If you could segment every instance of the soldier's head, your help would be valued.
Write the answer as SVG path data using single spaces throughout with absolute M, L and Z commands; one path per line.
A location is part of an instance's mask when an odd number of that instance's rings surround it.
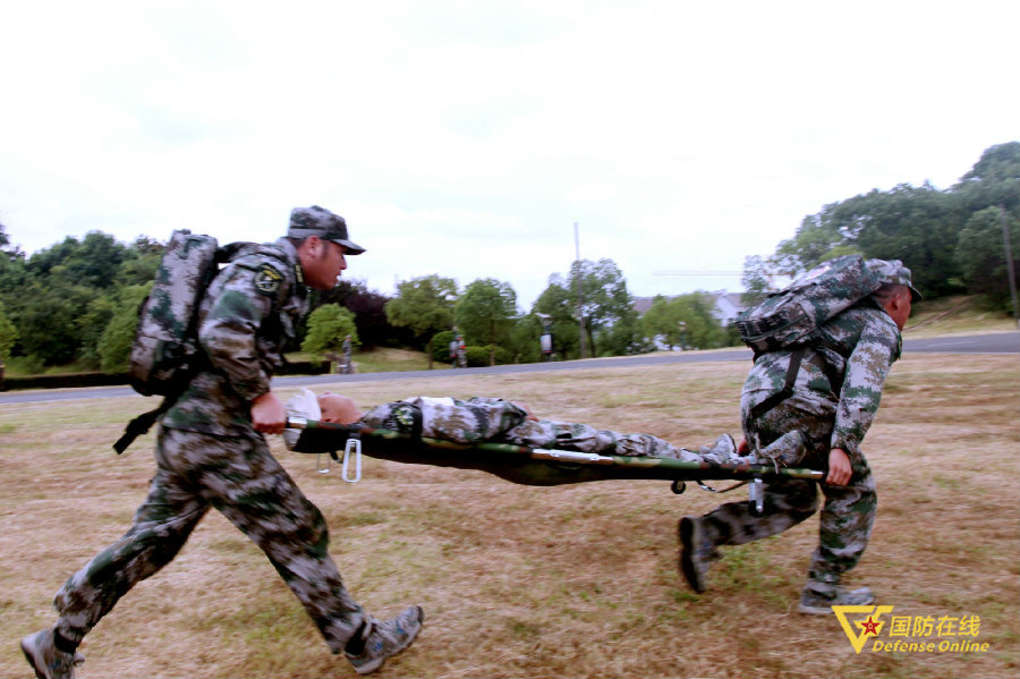
M 921 295 L 912 285 L 910 269 L 904 266 L 900 260 L 883 260 L 873 259 L 867 261 L 868 267 L 877 274 L 882 283 L 881 287 L 875 292 L 873 296 L 892 318 L 900 330 L 903 329 L 911 311 L 913 301 L 922 299 Z
M 319 206 L 313 206 L 306 208 L 294 208 L 291 213 L 290 222 L 287 236 L 297 249 L 306 285 L 318 289 L 329 289 L 335 286 L 342 271 L 347 268 L 345 256 L 361 254 L 366 250 L 350 240 L 345 220 L 341 217 Z
M 906 285 L 898 284 L 885 284 L 873 296 L 894 321 L 898 328 L 902 331 L 911 312 L 912 304 L 912 297 L 911 288 Z
M 316 397 L 321 411 L 321 421 L 330 423 L 345 424 L 351 424 L 356 422 L 362 417 L 362 413 L 357 407 L 353 400 L 348 397 L 330 392 L 326 392 Z

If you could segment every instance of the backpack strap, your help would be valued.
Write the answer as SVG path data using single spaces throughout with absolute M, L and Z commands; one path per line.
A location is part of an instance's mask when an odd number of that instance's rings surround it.
M 161 416 L 165 412 L 176 402 L 178 395 L 165 397 L 157 408 L 146 412 L 132 419 L 125 428 L 124 434 L 112 446 L 118 454 L 122 454 L 138 436 L 144 435 Z
M 753 419 L 757 419 L 762 415 L 772 409 L 780 403 L 791 396 L 806 348 L 802 346 L 793 350 L 790 356 L 790 362 L 787 371 L 783 388 L 778 392 L 772 395 L 751 409 L 751 415 Z

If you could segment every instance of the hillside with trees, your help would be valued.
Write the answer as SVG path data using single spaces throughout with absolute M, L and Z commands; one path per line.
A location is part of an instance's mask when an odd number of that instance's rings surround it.
M 349 333 L 362 348 L 405 347 L 426 351 L 437 361 L 446 361 L 454 327 L 465 337 L 471 363 L 543 361 L 539 337 L 551 334 L 553 357 L 597 356 L 633 354 L 661 347 L 709 348 L 735 344 L 734 334 L 715 319 L 707 293 L 696 292 L 671 298 L 657 297 L 644 317 L 638 315 L 623 270 L 611 259 L 575 261 L 566 273 L 554 273 L 530 310 L 522 311 L 510 283 L 483 277 L 461 288 L 457 281 L 434 274 L 399 282 L 393 297 L 369 289 L 363 281 L 346 279 L 331 291 L 311 293 L 312 313 L 288 351 L 329 352 Z M 849 253 L 886 259 L 900 259 L 913 271 L 915 284 L 930 301 L 956 294 L 980 295 L 990 306 L 1006 309 L 1010 301 L 1003 233 L 1006 228 L 1014 249 L 1014 263 L 1020 268 L 1020 141 L 986 148 L 974 166 L 949 189 L 901 184 L 887 191 L 875 190 L 826 205 L 818 213 L 806 216 L 790 238 L 782 241 L 770 256 L 747 256 L 744 269 L 745 302 L 765 295 L 778 277 L 795 276 L 832 257 Z M 71 237 L 27 256 L 13 241 L 6 227 L 0 223 L 0 361 L 6 361 L 9 373 L 32 374 L 56 367 L 70 371 L 123 371 L 133 337 L 139 303 L 146 295 L 166 245 L 145 234 L 126 244 L 96 229 L 80 239 Z
M 1006 309 L 1010 299 L 1003 231 L 1007 228 L 1015 265 L 1020 264 L 1020 141 L 989 147 L 955 185 L 942 191 L 927 183 L 917 187 L 902 183 L 887 191 L 875 190 L 824 206 L 818 213 L 806 216 L 792 238 L 782 241 L 770 257 L 748 257 L 745 261 L 744 284 L 752 299 L 768 290 L 772 275 L 795 276 L 828 259 L 845 254 L 857 253 L 869 258 L 899 259 L 912 270 L 914 284 L 929 300 L 957 294 L 981 295 L 992 305 Z

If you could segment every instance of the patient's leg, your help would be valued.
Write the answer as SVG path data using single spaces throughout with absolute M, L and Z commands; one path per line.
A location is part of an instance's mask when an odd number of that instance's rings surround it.
M 556 448 L 584 452 L 632 456 L 642 456 L 677 459 L 685 461 L 722 463 L 740 461 L 731 437 L 725 435 L 713 444 L 695 451 L 679 448 L 660 438 L 649 434 L 626 434 L 608 430 L 602 430 L 583 424 L 558 422 L 550 420 L 527 421 L 510 429 L 500 439 L 518 445 L 541 448 Z

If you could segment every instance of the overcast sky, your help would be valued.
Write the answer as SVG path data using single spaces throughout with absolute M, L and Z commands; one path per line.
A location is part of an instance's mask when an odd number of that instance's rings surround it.
M 96 228 L 127 242 L 142 233 L 165 241 L 176 227 L 234 240 L 272 240 L 283 234 L 291 206 L 319 204 L 344 215 L 366 254 L 351 259 L 348 274 L 389 295 L 396 281 L 437 272 L 465 284 L 484 276 L 510 282 L 527 310 L 554 272 L 565 272 L 574 256 L 573 222 L 579 223 L 581 257 L 615 259 L 635 296 L 739 287 L 739 277 L 662 276 L 663 271 L 740 271 L 745 255 L 766 255 L 825 204 L 904 182 L 948 187 L 970 168 L 987 146 L 1020 139 L 1017 31 L 1020 13 L 1016 2 L 590 2 L 553 0 L 502 2 L 431 0 L 427 2 L 9 2 L 0 16 L 0 219 L 12 240 L 29 253 Z

